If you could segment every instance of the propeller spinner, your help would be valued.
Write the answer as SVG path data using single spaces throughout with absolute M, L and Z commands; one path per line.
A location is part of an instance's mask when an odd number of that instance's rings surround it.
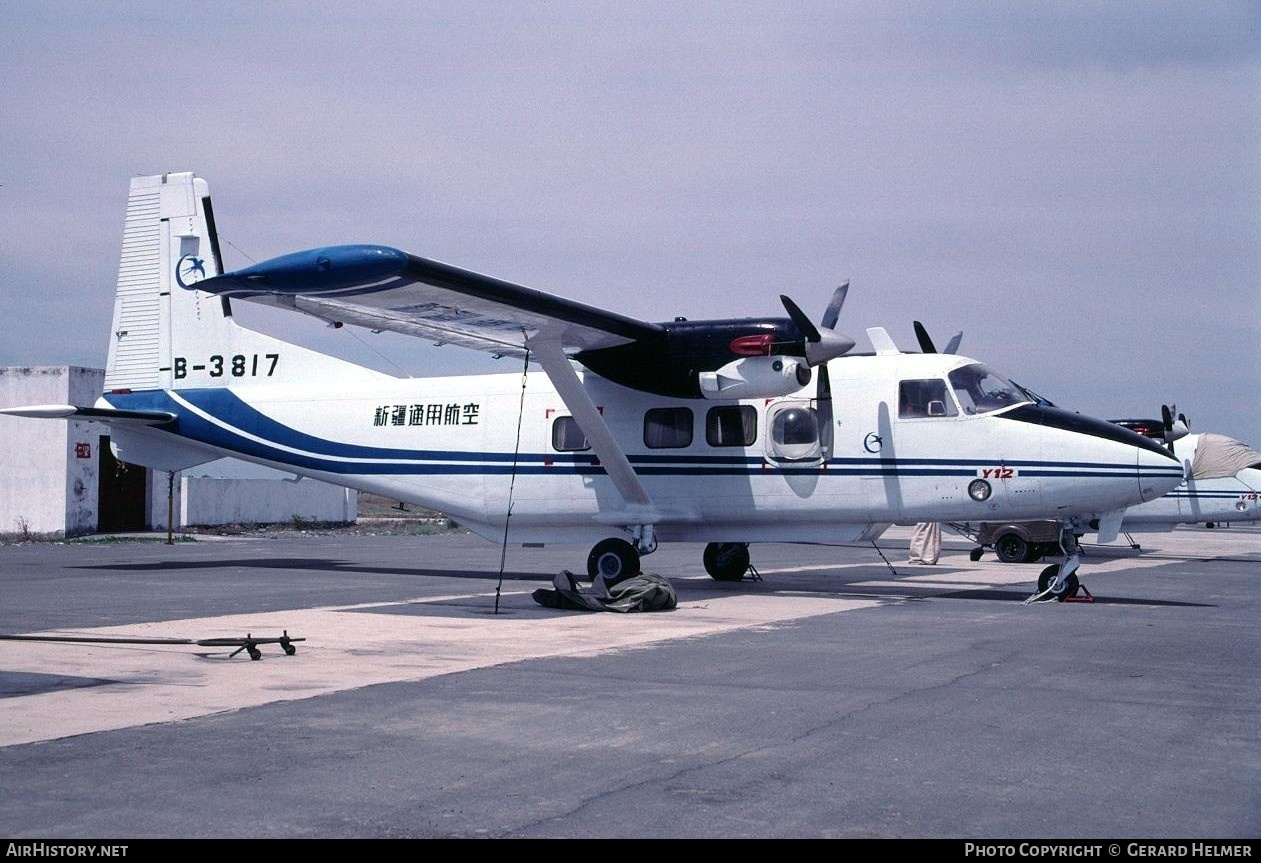
M 821 328 L 816 326 L 792 299 L 784 294 L 779 297 L 792 320 L 804 337 L 803 354 L 811 367 L 819 366 L 829 360 L 843 355 L 852 349 L 856 344 L 854 340 L 832 329 L 837 321 L 848 290 L 848 282 L 836 289 L 824 315 Z

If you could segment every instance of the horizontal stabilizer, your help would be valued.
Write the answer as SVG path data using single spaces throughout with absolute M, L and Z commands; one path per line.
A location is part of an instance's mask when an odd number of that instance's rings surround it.
M 29 418 L 98 421 L 113 424 L 159 425 L 173 421 L 176 417 L 172 413 L 160 411 L 143 411 L 88 407 L 79 407 L 71 405 L 35 405 L 0 409 L 0 414 Z

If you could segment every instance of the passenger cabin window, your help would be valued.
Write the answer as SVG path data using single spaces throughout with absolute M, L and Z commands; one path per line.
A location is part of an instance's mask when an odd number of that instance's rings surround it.
M 575 419 L 571 416 L 558 416 L 552 424 L 552 446 L 557 451 L 563 452 L 584 451 L 590 449 L 590 445 Z
M 799 405 L 779 408 L 770 419 L 771 455 L 778 460 L 799 462 L 817 460 L 821 457 L 818 417 L 814 409 Z
M 644 420 L 644 444 L 651 448 L 684 448 L 691 444 L 693 436 L 693 412 L 687 408 L 659 408 L 647 410 Z
M 709 445 L 715 447 L 751 446 L 755 442 L 757 434 L 757 410 L 751 405 L 736 405 L 709 408 L 706 419 L 706 438 Z
M 956 416 L 958 412 L 952 399 L 948 393 L 945 381 L 941 379 L 902 380 L 899 385 L 899 418 L 918 418 Z

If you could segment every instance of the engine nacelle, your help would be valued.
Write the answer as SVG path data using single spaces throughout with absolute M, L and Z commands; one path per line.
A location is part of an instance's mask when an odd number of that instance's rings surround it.
M 812 371 L 803 359 L 785 356 L 756 356 L 746 357 L 727 363 L 715 371 L 698 373 L 698 381 L 701 394 L 708 399 L 735 399 L 780 397 L 796 392 L 811 381 Z

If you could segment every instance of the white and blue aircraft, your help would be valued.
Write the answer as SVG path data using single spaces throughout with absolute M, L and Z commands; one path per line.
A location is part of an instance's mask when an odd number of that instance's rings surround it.
M 1185 482 L 1165 496 L 1127 509 L 1122 522 L 1122 529 L 1128 531 L 1168 531 L 1178 524 L 1205 524 L 1209 526 L 1226 522 L 1249 522 L 1261 520 L 1261 454 L 1242 442 L 1221 434 L 1190 432 L 1185 416 L 1166 406 L 1162 406 L 1162 420 L 1113 420 L 1146 436 L 1164 441 L 1183 467 Z
M 749 568 L 751 542 L 850 542 L 875 538 L 892 523 L 1056 518 L 1070 543 L 1075 522 L 1090 513 L 1115 513 L 1165 494 L 1183 482 L 1181 463 L 1157 442 L 1110 423 L 1047 407 L 991 368 L 953 353 L 901 354 L 882 328 L 868 329 L 875 354 L 851 355 L 855 341 L 835 331 L 846 289 L 838 289 L 818 326 L 785 296 L 786 317 L 648 323 L 378 245 L 340 245 L 298 252 L 228 273 L 223 272 L 206 182 L 190 173 L 170 173 L 131 181 L 104 392 L 94 407 L 42 406 L 6 410 L 17 415 L 92 419 L 112 425 L 111 441 L 119 459 L 172 472 L 228 455 L 442 511 L 489 540 L 518 543 L 589 543 L 588 572 L 610 580 L 633 573 L 660 542 L 705 542 L 705 569 L 717 580 L 740 580 Z M 389 376 L 243 327 L 232 318 L 234 301 L 258 302 L 313 315 L 329 323 L 397 332 L 525 360 L 523 373 L 419 378 Z M 1074 554 L 1043 578 L 1042 588 L 1062 598 L 1077 589 Z

